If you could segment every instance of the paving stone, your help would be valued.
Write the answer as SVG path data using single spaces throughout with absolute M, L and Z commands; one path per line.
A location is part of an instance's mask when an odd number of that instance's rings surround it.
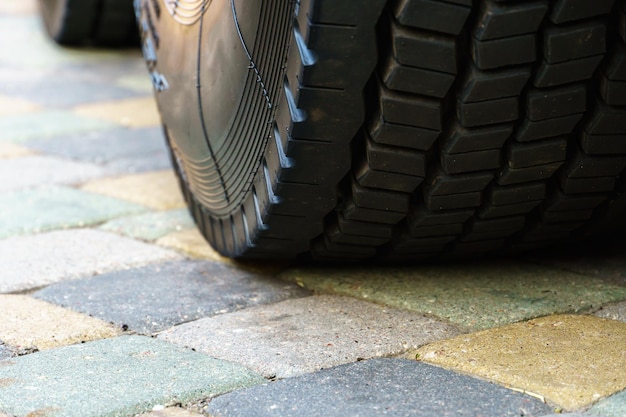
M 263 306 L 251 307 L 244 310 L 187 323 L 161 333 L 159 337 L 167 341 L 192 348 L 214 357 L 240 363 L 268 377 L 283 378 L 368 358 L 394 355 L 413 347 L 456 334 L 457 330 L 452 326 L 421 315 L 344 297 L 326 296 L 312 296 Z
M 171 169 L 171 164 L 161 128 L 152 128 L 131 129 L 121 128 L 94 131 L 81 134 L 62 137 L 48 138 L 35 138 L 24 142 L 28 147 L 49 155 L 56 155 L 64 158 L 103 165 L 108 173 L 127 173 Z
M 117 217 L 146 211 L 145 207 L 120 200 L 69 188 L 55 186 L 42 188 L 21 190 L 10 193 L 0 194 L 0 238 L 46 231 L 57 229 L 64 229 L 95 224 Z
M 8 238 L 0 241 L 0 264 L 4 270 L 0 278 L 0 292 L 15 292 L 40 287 L 56 282 L 80 278 L 112 271 L 141 266 L 151 263 L 181 259 L 180 255 L 174 252 L 102 231 L 83 229 L 65 231 L 56 231 L 37 235 Z
M 143 173 L 96 180 L 86 183 L 82 188 L 83 190 L 129 201 L 134 203 L 143 205 L 158 210 L 168 210 L 187 207 L 179 188 L 178 181 L 174 173 L 170 169 L 165 171 L 160 171 Z
M 15 158 L 19 158 L 32 155 L 34 152 L 27 148 L 10 143 L 4 142 L 0 142 L 0 160 L 7 159 Z
M 256 305 L 272 303 L 287 299 L 308 296 L 308 292 L 297 286 L 259 273 L 214 262 L 188 261 L 147 266 L 142 268 L 115 272 L 77 281 L 65 282 L 50 286 L 34 294 L 37 298 L 94 316 L 141 333 L 153 333 L 175 325 L 205 317 L 229 312 Z
M 29 101 L 14 97 L 3 95 L 0 94 L 0 117 L 11 116 L 19 114 L 32 112 L 41 110 L 41 107 L 38 105 Z M 0 90 L 3 88 L 0 86 Z
M 601 309 L 594 313 L 595 316 L 614 320 L 618 320 L 626 323 L 626 302 L 621 302 L 613 305 L 603 306 Z
M 126 99 L 82 105 L 74 108 L 74 113 L 83 116 L 102 120 L 128 127 L 138 127 L 161 126 L 161 122 L 154 96 L 150 95 L 145 97 Z
M 474 375 L 541 395 L 562 408 L 572 411 L 587 406 L 601 398 L 626 388 L 626 324 L 616 321 L 603 319 L 591 316 L 556 315 L 462 336 L 420 348 L 416 352 L 422 360 L 468 374 Z
M 484 329 L 549 314 L 581 311 L 626 298 L 626 288 L 608 284 L 601 280 L 549 268 L 512 261 L 436 267 L 408 268 L 328 269 L 287 270 L 281 277 L 316 291 L 352 296 L 396 307 L 438 316 L 469 329 Z
M 396 417 L 407 416 L 459 416 L 503 417 L 508 416 L 538 416 L 551 411 L 549 407 L 534 398 L 482 381 L 419 362 L 397 359 L 375 359 L 339 366 L 335 368 L 233 392 L 217 398 L 210 402 L 207 407 L 209 415 L 217 417 L 253 416 L 308 417 L 344 416 L 374 416 L 387 415 Z
M 111 220 L 100 227 L 100 229 L 142 240 L 153 241 L 174 232 L 195 228 L 195 224 L 187 209 L 179 209 L 170 211 L 154 212 Z
M 233 261 L 221 255 L 208 244 L 206 240 L 196 228 L 173 232 L 157 240 L 157 244 L 162 246 L 176 249 L 185 253 L 192 258 L 201 259 L 208 259 L 230 264 Z
M 0 361 L 11 358 L 13 354 L 12 350 L 10 349 L 4 344 L 0 341 Z M 0 413 L 0 417 L 2 416 Z
M 41 185 L 60 184 L 75 184 L 103 176 L 105 171 L 96 165 L 64 160 L 55 157 L 41 156 L 28 156 L 26 157 L 0 160 L 0 193 L 3 192 Z
M 33 14 L 37 12 L 36 3 L 31 1 L 17 0 L 3 0 L 0 4 L 0 14 L 9 14 L 13 15 L 18 14 Z
M 0 385 L 0 411 L 21 417 L 40 415 L 53 415 L 57 417 L 83 417 L 128 416 L 151 410 L 156 404 L 185 403 L 218 395 L 229 391 L 264 382 L 262 378 L 239 365 L 218 360 L 147 337 L 133 336 L 123 336 L 114 338 L 39 352 L 13 359 L 0 366 L 0 381 L 7 381 Z
M 626 416 L 626 391 L 623 391 L 601 401 L 595 405 L 590 409 L 589 414 L 593 417 L 597 414 L 602 417 L 622 417 Z
M 157 406 L 157 410 L 154 410 L 148 413 L 142 414 L 137 417 L 204 417 L 203 415 L 199 414 L 180 408 L 165 408 L 161 409 L 161 407 Z
M 48 110 L 46 111 L 30 113 L 13 116 L 0 117 L 0 141 L 9 141 L 19 143 L 33 138 L 52 137 L 82 133 L 94 130 L 105 129 L 115 126 L 110 123 L 92 118 L 82 117 L 65 111 L 57 110 Z
M 128 75 L 118 78 L 115 82 L 116 85 L 125 88 L 141 93 L 149 94 L 153 92 L 153 86 L 150 77 L 146 76 L 146 74 L 139 74 L 137 75 Z
M 121 330 L 104 321 L 26 296 L 18 295 L 0 295 L 0 337 L 3 342 L 16 348 L 43 350 L 98 339 L 114 337 L 120 334 Z

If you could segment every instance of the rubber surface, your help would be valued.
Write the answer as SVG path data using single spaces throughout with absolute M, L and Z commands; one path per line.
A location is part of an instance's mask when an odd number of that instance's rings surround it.
M 215 248 L 227 256 L 254 258 L 303 256 L 321 260 L 417 260 L 441 257 L 467 257 L 498 251 L 524 251 L 626 225 L 626 2 L 571 0 L 496 1 L 488 0 L 364 0 L 359 2 L 331 0 L 276 1 L 240 22 L 236 10 L 245 10 L 240 1 L 188 1 L 198 6 L 194 21 L 174 22 L 175 13 L 161 13 L 158 0 L 143 0 L 138 6 L 146 54 L 183 191 L 201 231 Z M 226 43 L 231 42 L 247 66 L 243 74 L 238 60 L 228 65 L 202 57 L 213 49 L 202 43 L 218 15 L 233 26 L 220 32 Z M 243 76 L 227 80 L 240 99 L 231 112 L 211 123 L 202 111 L 230 98 L 202 81 L 225 68 Z M 187 73 L 167 63 L 180 56 L 182 47 L 199 47 L 198 60 Z M 206 131 L 219 121 L 229 133 L 237 123 L 244 123 L 237 138 L 218 142 Z M 194 133 L 204 123 L 205 133 Z M 186 111 L 174 111 L 178 102 Z M 212 188 L 203 187 L 210 177 Z M 227 195 L 226 200 L 208 196 Z
M 64 45 L 78 45 L 86 43 L 90 43 L 102 46 L 115 46 L 135 44 L 137 40 L 137 30 L 132 0 L 39 0 L 40 10 L 46 28 L 50 36 L 57 42 Z

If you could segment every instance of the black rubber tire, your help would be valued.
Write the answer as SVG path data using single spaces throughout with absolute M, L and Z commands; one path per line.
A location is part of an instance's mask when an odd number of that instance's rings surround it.
M 40 12 L 49 36 L 58 43 L 64 45 L 79 45 L 88 43 L 103 46 L 115 46 L 130 45 L 138 43 L 138 34 L 135 15 L 133 9 L 133 0 L 39 0 Z
M 165 130 L 186 199 L 200 229 L 212 245 L 226 256 L 252 258 L 309 256 L 321 260 L 373 259 L 400 260 L 473 256 L 494 252 L 532 249 L 622 226 L 626 223 L 626 1 L 600 0 L 512 1 L 472 0 L 273 0 L 254 7 L 244 0 L 178 1 L 188 13 L 184 17 L 155 0 L 143 0 L 138 5 L 145 55 L 154 81 Z

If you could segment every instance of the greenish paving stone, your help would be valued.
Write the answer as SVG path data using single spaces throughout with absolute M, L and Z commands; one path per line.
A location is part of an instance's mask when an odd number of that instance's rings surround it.
M 147 210 L 145 207 L 121 200 L 82 191 L 69 188 L 55 186 L 35 189 L 28 189 L 0 195 L 0 238 L 52 230 L 86 226 L 103 222 L 116 217 L 143 212 Z
M 626 323 L 626 302 L 622 302 L 616 304 L 605 306 L 593 314 L 596 316 L 613 320 L 617 320 Z
M 67 111 L 53 110 L 0 118 L 0 141 L 7 141 L 18 143 L 34 138 L 62 136 L 66 135 L 82 133 L 94 130 L 111 128 L 116 126 L 115 124 L 85 117 L 79 116 Z
M 195 224 L 187 209 L 180 209 L 168 211 L 148 213 L 140 215 L 111 220 L 100 227 L 101 230 L 109 231 L 134 238 L 149 241 L 154 241 L 172 232 L 178 231 L 195 227 Z
M 0 366 L 0 411 L 19 417 L 38 415 L 61 417 L 98 417 L 129 416 L 148 411 L 158 404 L 188 403 L 265 382 L 263 378 L 239 365 L 219 360 L 151 338 L 136 336 L 125 336 L 116 338 L 92 342 L 35 353 L 5 361 Z
M 435 315 L 471 330 L 480 330 L 549 314 L 582 311 L 620 300 L 626 299 L 626 288 L 608 284 L 599 279 L 534 265 L 513 261 L 438 267 L 290 270 L 282 274 L 282 278 L 298 283 L 306 288 L 320 292 L 347 295 L 408 310 Z
M 603 417 L 622 417 L 626 416 L 626 391 L 622 391 L 598 403 L 589 410 L 590 417 L 594 417 L 597 415 Z

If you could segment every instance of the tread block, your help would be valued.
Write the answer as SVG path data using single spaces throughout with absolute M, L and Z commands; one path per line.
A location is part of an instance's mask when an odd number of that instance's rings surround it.
M 626 81 L 626 44 L 621 43 L 614 46 L 614 49 L 604 69 L 604 72 L 607 78 L 611 80 L 622 81 Z
M 586 124 L 585 129 L 588 133 L 602 135 L 618 135 L 626 133 L 626 108 L 618 108 L 609 106 L 599 101 L 598 101 L 590 120 Z
M 554 26 L 545 30 L 544 35 L 544 57 L 545 61 L 552 64 L 572 60 L 603 54 L 606 52 L 606 26 L 600 23 L 596 24 L 583 23 L 564 27 L 560 26 Z
M 609 13 L 612 7 L 614 0 L 596 0 L 592 1 L 586 0 L 558 0 L 553 7 L 550 18 L 552 22 L 559 24 L 566 22 L 593 17 Z
M 615 189 L 616 177 L 576 178 L 570 178 L 565 175 L 561 175 L 559 179 L 561 188 L 566 194 L 579 194 L 611 192 Z
M 585 221 L 589 220 L 593 216 L 593 212 L 592 208 L 587 210 L 577 210 L 561 212 L 557 212 L 546 210 L 541 213 L 541 218 L 544 222 L 549 224 L 554 223 L 570 222 Z
M 413 251 L 416 250 L 426 250 L 433 254 L 441 251 L 449 243 L 456 240 L 456 236 L 445 236 L 422 238 L 414 238 L 407 234 L 402 236 L 401 236 L 397 243 L 393 245 L 394 251 L 405 249 Z
M 465 172 L 470 172 L 484 170 L 496 169 L 500 167 L 500 149 L 494 149 L 492 150 L 479 151 L 457 154 L 448 154 L 442 153 L 440 158 L 442 167 L 447 174 L 453 174 Z
M 440 130 L 433 130 L 391 123 L 383 119 L 382 114 L 378 113 L 375 117 L 373 117 L 368 129 L 371 138 L 377 143 L 405 147 L 425 151 L 429 150 L 441 134 Z
M 556 139 L 544 140 L 525 143 L 514 143 L 509 146 L 508 153 L 509 166 L 512 168 L 522 168 L 547 164 L 566 160 L 567 148 L 567 138 L 558 138 Z
M 522 236 L 521 241 L 524 242 L 541 242 L 561 240 L 567 239 L 577 229 L 585 224 L 581 222 L 567 222 L 565 223 L 545 223 L 536 225 L 530 229 Z
M 610 80 L 604 75 L 600 77 L 600 94 L 603 100 L 608 104 L 614 106 L 626 106 L 626 81 L 618 81 Z
M 400 148 L 378 144 L 369 138 L 366 138 L 366 151 L 368 163 L 372 170 L 386 171 L 421 177 L 425 177 L 426 167 L 426 157 L 424 153 L 409 149 L 404 148 Z
M 620 174 L 626 166 L 626 156 L 590 156 L 579 150 L 578 150 L 574 156 L 570 158 L 564 168 L 564 172 L 566 172 L 568 177 L 573 178 L 611 177 L 614 177 Z
M 409 231 L 412 237 L 421 238 L 441 236 L 458 235 L 463 233 L 464 226 L 463 222 L 458 224 L 448 224 L 432 226 L 427 226 L 411 228 Z
M 599 55 L 581 59 L 563 62 L 556 64 L 551 64 L 543 61 L 534 79 L 533 84 L 537 87 L 542 88 L 556 86 L 579 81 L 590 79 L 603 58 L 603 55 Z
M 391 239 L 380 237 L 370 236 L 354 235 L 346 233 L 342 230 L 336 217 L 327 226 L 324 233 L 328 240 L 333 243 L 354 245 L 373 246 L 375 247 L 386 243 Z
M 336 206 L 337 201 L 335 194 L 328 187 L 315 185 L 292 183 L 277 181 L 273 191 L 278 200 L 275 204 L 272 204 L 268 210 L 269 213 L 276 214 L 293 215 L 293 213 L 309 212 L 318 213 L 326 212 Z
M 577 124 L 582 119 L 583 113 L 539 121 L 532 121 L 528 119 L 525 119 L 516 133 L 516 140 L 522 142 L 565 135 L 569 135 L 573 130 Z
M 444 212 L 434 212 L 424 209 L 420 209 L 418 210 L 414 210 L 409 213 L 407 220 L 409 227 L 419 227 L 441 225 L 457 223 L 463 223 L 474 215 L 474 210 L 463 210 Z
M 457 74 L 456 48 L 455 38 L 446 36 L 435 35 L 431 32 L 423 32 L 406 28 L 393 23 L 391 29 L 392 33 L 394 57 L 399 63 L 410 66 L 423 68 L 446 73 Z
M 545 90 L 530 90 L 527 95 L 526 112 L 528 119 L 535 121 L 550 119 L 565 116 L 571 114 L 583 113 L 586 109 L 586 87 L 583 85 L 576 85 L 568 87 Z
M 397 91 L 434 97 L 441 98 L 445 97 L 453 83 L 455 79 L 454 75 L 442 72 L 406 66 L 399 63 L 391 56 L 390 56 L 381 71 L 382 80 L 389 89 Z
M 469 129 L 462 125 L 456 124 L 451 129 L 452 132 L 450 137 L 444 144 L 442 149 L 445 153 L 450 154 L 464 153 L 473 151 L 495 149 L 500 149 L 504 143 L 513 133 L 513 125 L 509 124 L 495 125 Z
M 607 196 L 603 194 L 595 194 L 579 196 L 577 195 L 568 195 L 558 191 L 552 194 L 548 199 L 545 204 L 546 209 L 553 212 L 593 209 L 603 203 L 607 198 Z
M 480 40 L 485 40 L 496 39 L 536 32 L 543 19 L 544 16 L 548 10 L 548 5 L 546 1 L 517 4 L 503 4 L 491 1 L 485 1 L 479 13 L 478 22 L 477 26 L 473 33 L 474 37 Z
M 518 96 L 531 75 L 530 69 L 526 67 L 501 70 L 483 71 L 472 65 L 464 81 L 461 90 L 460 100 L 467 103 L 490 100 L 498 98 Z
M 592 135 L 585 131 L 582 132 L 580 144 L 584 152 L 591 155 L 601 155 L 626 154 L 626 133 L 614 135 Z
M 354 179 L 352 182 L 352 196 L 353 200 L 358 207 L 368 208 L 387 211 L 392 211 L 407 214 L 409 209 L 409 195 L 407 194 L 372 189 L 368 189 L 359 185 Z
M 489 201 L 495 206 L 502 206 L 535 201 L 539 201 L 544 199 L 546 195 L 546 184 L 542 182 L 525 185 L 501 187 L 503 186 L 495 186 L 490 191 Z
M 385 4 L 385 0 L 368 0 L 363 2 L 363 7 L 356 9 L 348 3 L 338 2 L 313 2 L 310 0 L 300 0 L 300 15 L 304 15 L 313 22 L 342 25 L 354 26 L 358 24 L 375 23 Z
M 515 231 L 520 230 L 524 227 L 525 221 L 525 216 L 517 216 L 515 217 L 510 217 L 501 219 L 485 220 L 475 220 L 469 224 L 469 229 L 473 232 L 480 233 L 500 231 L 504 230 L 509 231 Z
M 394 9 L 394 14 L 396 18 L 401 24 L 420 29 L 431 30 L 456 35 L 460 33 L 471 10 L 469 7 L 438 0 L 401 0 L 396 5 Z
M 373 169 L 364 161 L 355 171 L 355 177 L 361 186 L 375 188 L 384 189 L 401 192 L 410 193 L 414 191 L 422 182 L 424 178 L 384 171 L 378 171 Z
M 489 239 L 490 240 L 470 241 L 463 241 L 455 245 L 453 249 L 453 254 L 459 256 L 465 255 L 466 256 L 470 256 L 474 254 L 481 254 L 493 252 L 498 250 L 502 248 L 506 241 L 502 239 L 497 239 L 493 240 Z
M 393 230 L 391 226 L 387 224 L 366 222 L 345 219 L 340 213 L 337 213 L 336 222 L 341 232 L 351 235 L 360 236 L 368 236 L 381 238 L 387 240 L 391 239 Z
M 510 97 L 508 98 L 496 99 L 487 101 L 470 103 L 464 103 L 458 100 L 457 107 L 457 116 L 462 125 L 469 127 L 474 127 L 508 122 L 517 120 L 518 116 L 518 97 Z
M 473 174 L 458 176 L 450 176 L 440 173 L 433 178 L 428 186 L 424 187 L 425 193 L 429 196 L 456 194 L 467 192 L 481 191 L 493 180 L 494 175 L 490 173 L 482 174 Z
M 348 260 L 351 259 L 355 260 L 371 258 L 376 255 L 376 248 L 370 246 L 352 245 L 331 242 L 326 235 L 322 239 L 317 239 L 312 245 L 311 250 L 312 256 L 319 258 Z
M 427 209 L 432 211 L 453 210 L 458 209 L 479 207 L 482 202 L 482 196 L 481 192 L 474 192 L 470 193 L 465 193 L 452 195 L 438 196 L 430 196 L 425 199 Z
M 405 214 L 401 213 L 385 211 L 360 207 L 357 206 L 353 201 L 349 201 L 346 205 L 342 213 L 345 220 L 351 221 L 353 220 L 363 222 L 382 223 L 390 225 L 394 225 L 400 221 L 405 217 Z
M 507 165 L 497 178 L 497 183 L 500 185 L 509 185 L 542 180 L 549 178 L 557 171 L 562 164 L 562 162 L 558 162 L 545 165 L 541 165 L 524 168 L 513 168 Z
M 474 38 L 472 42 L 472 49 L 471 49 L 473 60 L 476 66 L 481 69 L 491 69 L 513 65 L 518 65 L 530 63 L 536 61 L 536 55 L 535 34 L 526 35 L 486 41 L 480 41 Z
M 398 93 L 385 89 L 381 89 L 380 98 L 383 118 L 388 122 L 419 127 L 432 130 L 441 130 L 442 126 L 441 101 L 437 100 L 431 100 L 424 98 Z
M 478 212 L 479 219 L 490 219 L 525 214 L 530 212 L 542 203 L 542 201 L 538 200 L 536 201 L 529 201 L 529 202 L 498 206 L 494 205 L 487 205 L 481 208 Z

